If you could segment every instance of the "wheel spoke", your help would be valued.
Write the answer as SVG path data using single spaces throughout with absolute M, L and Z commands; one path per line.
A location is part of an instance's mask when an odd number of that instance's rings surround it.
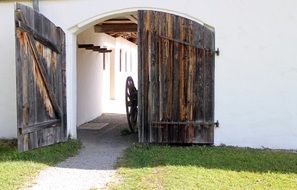
M 125 99 L 126 101 L 126 111 L 129 128 L 130 128 L 131 132 L 135 132 L 137 124 L 137 116 L 138 112 L 137 103 L 137 97 L 138 93 L 136 88 L 135 87 L 133 79 L 129 76 L 126 81 Z
M 132 106 L 132 102 L 131 101 L 127 101 L 127 106 L 130 107 Z

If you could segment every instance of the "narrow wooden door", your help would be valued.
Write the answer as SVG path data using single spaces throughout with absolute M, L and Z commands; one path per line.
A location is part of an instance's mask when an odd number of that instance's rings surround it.
M 17 103 L 17 118 L 18 140 L 18 147 L 19 151 L 25 151 L 63 141 L 66 139 L 66 103 L 65 84 L 66 80 L 65 75 L 65 35 L 61 28 L 57 27 L 43 15 L 26 6 L 20 4 L 16 4 L 15 16 L 16 50 Z
M 139 64 L 139 96 L 138 100 L 139 108 L 139 138 L 140 142 L 151 143 L 182 143 L 213 144 L 214 140 L 214 85 L 215 43 L 215 34 L 213 30 L 208 27 L 188 19 L 178 16 L 162 12 L 141 10 L 138 12 Z

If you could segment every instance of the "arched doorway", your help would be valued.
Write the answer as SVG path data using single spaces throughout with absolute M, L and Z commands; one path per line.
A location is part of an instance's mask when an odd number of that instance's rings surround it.
M 151 143 L 192 143 L 213 144 L 213 127 L 217 124 L 213 122 L 214 94 L 214 30 L 208 26 L 180 16 L 163 12 L 147 10 L 138 10 L 137 17 L 138 47 L 139 52 L 138 61 L 139 93 L 138 97 L 139 103 L 139 141 Z M 75 138 L 76 134 L 77 117 L 76 92 L 77 72 L 76 68 L 77 36 L 84 28 L 98 22 L 98 18 L 101 22 L 116 16 L 110 13 L 87 22 L 80 27 L 71 30 L 66 33 L 66 54 L 67 58 L 66 71 L 67 80 L 66 84 L 67 88 L 67 134 Z M 54 118 L 58 120 L 54 124 L 46 120 L 41 124 L 35 123 L 26 130 L 19 130 L 20 140 L 26 144 L 26 149 L 32 146 L 31 142 L 38 142 L 33 148 L 57 142 L 54 135 L 47 132 L 58 124 L 61 118 Z M 24 105 L 18 104 L 20 110 L 25 111 L 26 118 L 31 118 L 30 113 L 23 109 Z M 41 35 L 41 43 L 45 44 L 49 43 L 46 35 Z M 33 34 L 37 33 L 39 28 L 32 24 Z M 41 135 L 34 136 L 36 131 L 44 131 L 45 136 Z M 43 138 L 49 138 L 45 144 L 41 143 Z M 115 14 L 118 16 L 127 12 L 121 11 Z M 59 139 L 66 139 L 65 132 Z M 33 11 L 24 7 L 24 11 L 32 12 Z M 32 141 L 27 141 L 26 138 L 32 136 Z M 65 122 L 66 112 L 62 117 Z M 62 48 L 65 47 L 65 43 L 61 43 Z M 23 115 L 24 117 L 24 113 L 19 115 L 20 119 Z M 35 14 L 37 18 L 41 14 Z M 62 68 L 60 72 L 66 72 Z M 56 49 L 52 47 L 47 47 L 50 49 Z M 19 83 L 20 86 L 26 83 Z M 26 135 L 23 131 L 27 131 Z M 61 59 L 61 62 L 66 61 Z
M 214 121 L 214 60 L 215 52 L 214 30 L 210 27 L 180 16 L 164 12 L 148 10 L 138 10 L 133 22 L 137 22 L 137 32 L 135 27 L 133 31 L 138 33 L 137 37 L 138 51 L 138 72 L 139 82 L 138 86 L 139 90 L 138 100 L 139 106 L 139 141 L 153 143 L 177 143 L 213 144 L 214 140 L 214 127 L 219 124 Z M 115 19 L 131 16 L 132 12 L 128 12 L 128 16 L 123 13 L 119 16 L 113 17 L 109 16 L 106 21 L 119 22 Z M 97 23 L 94 27 L 94 31 L 99 27 L 101 31 L 104 31 L 104 24 Z M 122 68 L 121 61 L 119 61 L 119 71 Z M 123 51 L 119 50 L 120 58 Z M 123 30 L 118 32 L 128 32 Z

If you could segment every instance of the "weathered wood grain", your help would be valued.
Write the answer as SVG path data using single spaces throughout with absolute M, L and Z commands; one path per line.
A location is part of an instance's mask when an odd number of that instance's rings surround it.
M 214 126 L 214 39 L 214 32 L 202 25 L 191 20 L 178 16 L 162 12 L 142 10 L 138 12 L 139 64 L 139 141 L 146 143 L 176 143 L 183 144 L 187 143 L 208 144 L 213 144 L 214 138 L 213 130 Z M 194 126 L 193 122 L 202 123 Z
M 44 16 L 30 8 L 17 3 L 15 12 L 16 28 L 16 59 L 17 81 L 17 86 L 18 142 L 18 150 L 24 151 L 48 145 L 66 140 L 66 101 L 65 54 L 65 35 L 63 31 L 57 27 Z
M 137 24 L 133 23 L 129 23 L 121 24 L 116 23 L 112 24 L 107 24 L 95 25 L 94 27 L 94 31 L 98 33 L 107 33 L 124 32 L 136 32 L 137 30 Z

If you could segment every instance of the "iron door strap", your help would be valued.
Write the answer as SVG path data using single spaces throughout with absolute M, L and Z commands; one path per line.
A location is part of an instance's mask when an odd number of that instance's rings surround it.
M 198 121 L 154 121 L 150 124 L 155 125 L 184 125 L 188 126 L 191 125 L 199 127 L 199 126 L 203 126 L 207 127 L 208 126 L 212 126 L 214 125 L 215 127 L 219 127 L 219 121 L 214 122 Z
M 207 53 L 213 53 L 217 55 L 218 56 L 220 55 L 220 51 L 218 47 L 217 50 L 210 49 L 200 46 L 194 45 L 188 42 L 184 41 L 182 41 L 175 39 L 160 35 L 158 36 L 162 39 L 163 39 L 171 41 L 177 43 L 187 46 L 188 46 L 201 50 L 205 51 Z

